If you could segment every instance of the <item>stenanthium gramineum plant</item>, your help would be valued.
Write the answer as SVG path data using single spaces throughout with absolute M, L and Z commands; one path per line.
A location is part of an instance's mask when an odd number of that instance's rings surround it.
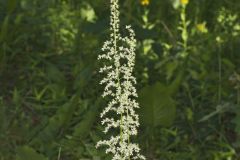
M 102 49 L 104 53 L 97 58 L 105 61 L 105 66 L 100 69 L 100 73 L 105 73 L 106 77 L 101 80 L 100 84 L 104 84 L 105 88 L 102 96 L 104 97 L 108 96 L 110 100 L 108 104 L 101 114 L 101 118 L 103 118 L 102 123 L 105 127 L 104 134 L 111 130 L 115 130 L 116 134 L 112 135 L 108 140 L 102 140 L 97 143 L 96 147 L 102 146 L 106 146 L 106 153 L 109 153 L 113 155 L 112 160 L 129 160 L 146 159 L 139 153 L 140 149 L 138 145 L 132 142 L 130 137 L 137 134 L 137 128 L 139 125 L 139 120 L 138 116 L 135 111 L 135 109 L 140 107 L 135 99 L 137 96 L 136 90 L 134 86 L 136 84 L 136 80 L 133 76 L 133 70 L 135 62 L 135 51 L 136 43 L 135 34 L 130 26 L 126 26 L 126 30 L 129 32 L 129 36 L 121 36 L 119 29 L 120 24 L 119 15 L 119 9 L 118 0 L 111 0 L 110 30 L 111 32 L 110 39 L 105 42 Z

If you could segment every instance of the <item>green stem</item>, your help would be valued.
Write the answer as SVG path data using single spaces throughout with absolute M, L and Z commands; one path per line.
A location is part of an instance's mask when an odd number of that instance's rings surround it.
M 240 89 L 238 89 L 237 92 L 237 106 L 239 106 L 240 104 Z
M 128 130 L 127 129 L 128 139 L 128 147 L 130 144 L 130 139 L 129 130 L 129 126 L 127 126 Z M 129 117 L 128 108 L 127 111 L 127 120 Z M 128 159 L 129 160 L 130 160 L 130 155 Z
M 113 18 L 113 28 L 114 44 L 114 52 L 117 56 L 117 38 L 118 30 L 116 26 L 117 26 L 117 22 L 115 21 L 119 18 L 117 16 L 116 18 L 116 13 L 114 13 L 112 14 Z M 120 95 L 116 95 L 119 96 L 121 95 L 121 91 L 120 77 L 119 68 L 120 68 L 119 61 L 120 61 L 119 58 L 117 63 L 119 63 L 115 65 L 117 74 L 117 85 L 120 89 L 119 93 Z M 122 120 L 123 122 L 123 113 L 121 113 L 120 118 L 120 146 L 123 142 L 123 131 L 122 127 L 123 123 Z M 121 154 L 121 160 L 122 158 L 122 152 Z M 119 105 L 121 106 L 121 102 Z
M 124 142 L 123 141 L 123 136 L 122 138 L 123 134 L 122 136 L 123 132 L 122 125 L 122 121 L 123 117 L 122 119 L 123 116 L 121 112 L 120 126 L 120 143 Z
M 187 93 L 189 97 L 193 110 L 195 107 L 194 101 L 189 87 L 190 86 L 186 85 Z
M 58 160 L 60 160 L 61 154 L 61 146 L 59 149 L 58 156 Z
M 218 86 L 218 103 L 222 102 L 221 101 L 221 97 L 222 87 L 221 83 L 222 79 L 222 65 L 221 58 L 222 60 L 221 53 L 221 49 L 219 45 L 218 58 L 218 71 L 219 69 L 218 73 L 219 71 L 218 78 L 219 79 Z

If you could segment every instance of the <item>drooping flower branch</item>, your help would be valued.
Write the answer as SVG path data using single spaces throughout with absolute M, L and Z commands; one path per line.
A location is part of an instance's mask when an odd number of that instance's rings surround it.
M 104 53 L 97 58 L 103 60 L 106 64 L 100 69 L 100 73 L 105 73 L 106 76 L 101 80 L 100 84 L 104 84 L 105 88 L 102 96 L 104 97 L 108 96 L 110 100 L 108 104 L 101 114 L 101 118 L 103 118 L 102 123 L 105 127 L 104 133 L 108 133 L 111 129 L 117 131 L 117 134 L 113 135 L 107 140 L 102 140 L 97 143 L 97 147 L 102 146 L 106 146 L 106 153 L 109 153 L 113 155 L 113 160 L 121 160 L 142 159 L 146 159 L 140 154 L 140 150 L 139 146 L 131 141 L 131 136 L 137 135 L 137 128 L 139 125 L 139 120 L 138 116 L 135 111 L 135 109 L 140 107 L 135 99 L 137 96 L 136 90 L 134 86 L 136 84 L 136 80 L 133 75 L 133 71 L 135 63 L 135 51 L 136 43 L 135 34 L 129 25 L 125 27 L 130 36 L 122 36 L 119 31 L 120 27 L 119 13 L 119 9 L 118 0 L 111 0 L 110 30 L 111 32 L 110 36 L 110 40 L 107 40 L 104 44 L 102 50 Z

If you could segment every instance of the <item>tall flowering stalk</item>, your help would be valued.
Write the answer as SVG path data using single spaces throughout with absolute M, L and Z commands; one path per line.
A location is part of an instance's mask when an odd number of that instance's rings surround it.
M 134 86 L 136 84 L 136 80 L 133 75 L 133 70 L 135 63 L 135 51 L 136 43 L 135 34 L 129 25 L 125 27 L 130 36 L 122 36 L 119 31 L 119 9 L 118 0 L 111 0 L 110 30 L 111 32 L 110 36 L 110 40 L 107 40 L 104 44 L 102 50 L 104 53 L 97 58 L 104 60 L 105 64 L 100 70 L 100 73 L 104 73 L 107 75 L 101 80 L 100 84 L 104 84 L 105 88 L 102 97 L 109 97 L 110 100 L 108 104 L 101 114 L 101 118 L 103 118 L 102 123 L 105 127 L 104 133 L 108 133 L 112 129 L 114 134 L 109 139 L 100 141 L 97 143 L 97 147 L 102 146 L 106 146 L 106 153 L 109 153 L 113 155 L 113 160 L 117 160 L 146 159 L 139 153 L 140 149 L 138 145 L 132 142 L 130 137 L 137 134 L 137 128 L 139 125 L 139 120 L 138 116 L 135 111 L 135 108 L 139 108 L 139 106 L 135 99 L 137 96 L 136 90 Z

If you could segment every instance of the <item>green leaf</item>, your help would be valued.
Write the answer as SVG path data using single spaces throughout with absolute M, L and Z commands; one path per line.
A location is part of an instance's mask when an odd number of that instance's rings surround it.
M 186 30 L 183 30 L 181 35 L 183 40 L 186 41 L 187 41 L 188 37 L 188 34 Z
M 17 88 L 14 88 L 13 93 L 13 100 L 14 104 L 18 105 L 21 104 L 21 96 Z
M 16 160 L 48 160 L 48 158 L 44 157 L 42 154 L 38 153 L 32 148 L 28 146 L 22 146 L 24 147 L 19 147 L 17 150 L 17 156 Z
M 156 127 L 159 126 L 171 126 L 175 118 L 176 111 L 176 107 L 175 102 L 171 97 L 168 91 L 168 87 L 167 87 L 160 83 L 156 83 L 155 85 L 146 87 L 141 90 L 139 95 L 140 109 L 140 118 L 144 126 Z
M 234 62 L 233 64 L 229 59 L 225 58 L 222 58 L 222 61 L 228 68 L 233 69 L 235 68 Z
M 9 14 L 13 12 L 17 5 L 17 0 L 8 0 L 7 6 L 7 10 Z
M 167 67 L 166 65 L 167 69 L 167 79 L 168 79 L 172 78 L 174 71 L 178 68 L 179 64 L 178 63 L 180 62 L 176 61 L 172 61 L 174 62 L 167 63 Z
M 98 107 L 102 104 L 102 100 L 103 99 L 99 98 L 95 101 L 97 102 L 89 108 L 89 109 L 84 115 L 82 120 L 74 126 L 74 129 L 71 137 L 70 138 L 70 139 L 74 138 L 74 140 L 72 141 L 66 141 L 67 145 L 71 146 L 75 146 L 75 147 L 79 146 L 79 142 L 80 142 L 86 138 L 88 136 L 91 129 L 99 113 L 98 111 Z M 79 140 L 76 140 L 77 139 Z
M 174 9 L 178 9 L 180 6 L 180 1 L 178 0 L 171 0 L 172 6 L 173 4 Z
M 6 115 L 6 110 L 5 112 L 6 108 L 5 105 L 4 105 L 2 97 L 0 97 L 0 136 L 4 134 L 5 132 L 7 118 Z
M 84 116 L 84 117 L 75 127 L 73 134 L 74 137 L 79 137 L 77 138 L 83 139 L 88 135 L 91 128 L 96 118 L 98 113 L 97 111 L 99 104 L 100 100 L 97 100 L 96 104 L 91 107 L 86 113 Z
M 47 69 L 47 73 L 48 79 L 54 82 L 64 85 L 65 81 L 66 81 L 64 75 L 59 69 L 60 68 L 56 68 L 58 67 L 50 63 L 48 63 Z
M 237 134 L 240 134 L 240 111 L 239 106 L 236 106 L 235 112 L 234 113 L 236 114 L 234 118 L 233 118 L 231 122 L 235 125 L 235 128 L 234 129 Z
M 81 8 L 80 12 L 81 14 L 81 18 L 84 19 L 89 22 L 94 22 L 97 18 L 97 17 L 93 8 L 89 4 L 85 4 L 85 7 Z
M 2 42 L 6 39 L 4 38 L 7 38 L 8 30 L 9 20 L 9 16 L 6 16 L 4 19 L 4 20 L 1 27 L 0 38 L 0 42 Z
M 32 140 L 32 144 L 39 144 L 45 143 L 43 144 L 48 144 L 52 142 L 56 139 L 58 134 L 60 130 L 68 126 L 71 119 L 77 106 L 78 100 L 79 100 L 78 97 L 74 96 L 73 96 L 70 101 L 66 103 L 57 110 L 56 114 L 49 118 L 48 124 L 41 130 L 41 132 L 37 131 L 39 132 L 36 137 Z

